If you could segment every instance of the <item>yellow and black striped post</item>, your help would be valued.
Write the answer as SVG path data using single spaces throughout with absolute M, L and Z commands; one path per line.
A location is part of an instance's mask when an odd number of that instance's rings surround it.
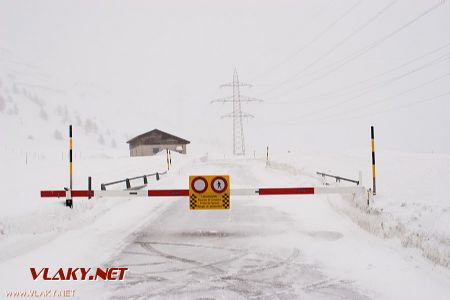
M 372 159 L 372 168 L 373 186 L 373 195 L 376 195 L 376 174 L 375 159 L 375 155 L 374 136 L 374 128 L 375 127 L 371 126 L 371 141 Z
M 73 163 L 72 158 L 73 160 L 72 153 L 73 144 L 72 141 L 72 125 L 69 125 L 69 160 L 70 168 L 69 166 L 70 177 L 69 196 L 66 200 L 66 206 L 69 206 L 71 209 L 73 206 L 72 194 L 73 182 Z

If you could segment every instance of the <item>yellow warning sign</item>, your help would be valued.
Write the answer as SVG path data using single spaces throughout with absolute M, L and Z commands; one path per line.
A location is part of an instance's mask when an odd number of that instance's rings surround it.
M 230 209 L 230 192 L 229 175 L 215 175 L 213 176 L 189 176 L 189 199 L 190 209 L 196 210 L 207 209 Z

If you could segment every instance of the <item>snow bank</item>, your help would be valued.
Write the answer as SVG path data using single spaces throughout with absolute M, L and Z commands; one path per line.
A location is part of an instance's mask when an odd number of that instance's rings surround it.
M 403 246 L 417 248 L 421 250 L 424 256 L 435 263 L 446 267 L 450 267 L 450 193 L 446 188 L 450 179 L 450 156 L 442 154 L 377 153 L 377 195 L 372 199 L 369 208 L 367 204 L 367 195 L 361 195 L 357 197 L 344 196 L 340 197 L 329 196 L 329 202 L 337 210 L 350 218 L 361 227 L 378 236 L 385 238 L 397 238 Z M 323 180 L 315 172 L 320 171 L 354 179 L 358 179 L 358 171 L 363 170 L 363 182 L 367 188 L 371 187 L 370 153 L 356 153 L 352 155 L 294 152 L 280 153 L 274 155 L 267 166 L 296 175 L 315 177 L 318 183 Z M 347 185 L 343 182 L 336 183 L 329 179 L 326 184 L 337 185 Z

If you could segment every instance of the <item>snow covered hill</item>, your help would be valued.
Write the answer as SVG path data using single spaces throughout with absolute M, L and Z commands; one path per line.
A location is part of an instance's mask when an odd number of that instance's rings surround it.
M 50 75 L 43 73 L 38 67 L 22 62 L 11 51 L 0 52 L 0 126 L 4 137 L 0 143 L 0 153 L 5 156 L 14 154 L 30 161 L 46 158 L 56 160 L 61 158 L 61 152 L 56 148 L 61 148 L 68 135 L 68 125 L 73 123 L 77 144 L 90 146 L 85 148 L 85 157 L 96 153 L 117 152 L 118 147 L 125 153 L 126 146 L 125 142 L 127 137 L 124 133 L 116 129 L 115 123 L 109 124 L 99 118 L 89 109 L 84 109 L 91 105 L 84 103 L 83 98 L 87 97 L 95 104 L 95 96 L 84 92 L 89 89 L 78 86 L 65 86 L 61 81 Z M 79 151 L 75 154 L 82 155 Z M 65 150 L 63 155 L 68 154 Z

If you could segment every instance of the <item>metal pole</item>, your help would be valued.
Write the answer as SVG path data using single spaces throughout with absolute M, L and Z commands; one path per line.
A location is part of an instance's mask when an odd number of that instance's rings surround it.
M 373 186 L 373 195 L 376 195 L 376 174 L 375 159 L 375 155 L 374 136 L 374 128 L 375 127 L 371 126 L 371 140 L 372 158 L 372 168 Z
M 66 206 L 73 208 L 72 194 L 73 182 L 73 178 L 72 151 L 73 144 L 72 141 L 72 125 L 69 125 L 69 162 L 70 168 L 69 166 L 70 178 L 70 183 L 68 197 L 66 200 Z
M 88 178 L 88 189 L 90 193 L 92 190 L 92 179 L 90 175 Z M 88 199 L 91 199 L 91 196 L 89 196 Z

